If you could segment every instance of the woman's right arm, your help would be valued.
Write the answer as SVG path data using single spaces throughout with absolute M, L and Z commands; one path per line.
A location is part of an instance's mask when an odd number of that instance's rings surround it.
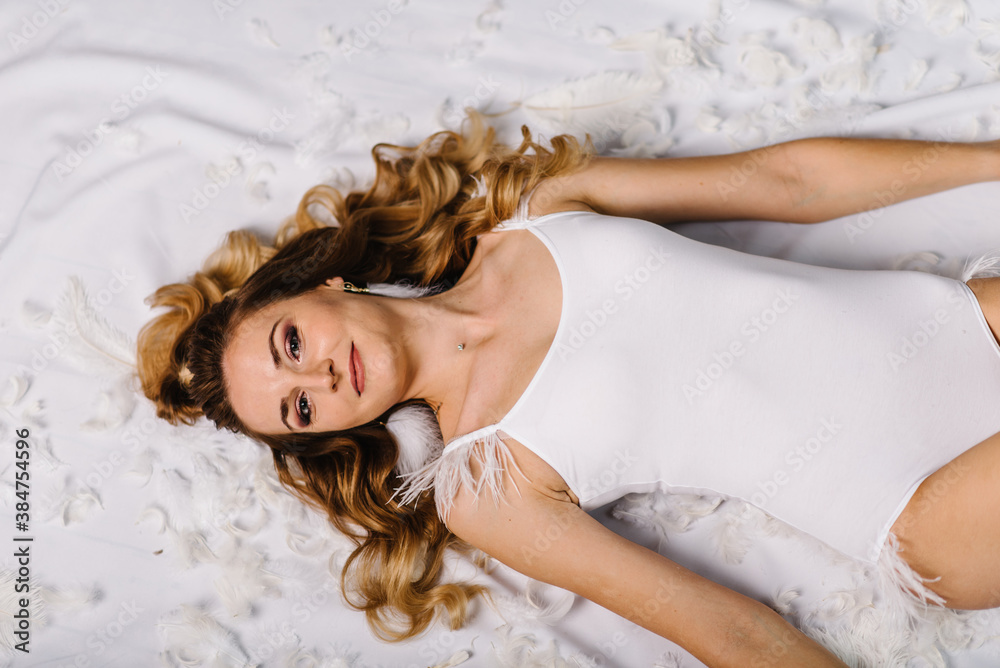
M 527 576 L 572 591 L 681 646 L 709 666 L 743 668 L 758 666 L 807 665 L 817 667 L 845 666 L 837 658 L 790 625 L 770 608 L 698 575 L 657 554 L 610 531 L 576 505 L 532 487 L 531 482 L 519 477 L 515 491 L 511 479 L 505 475 L 503 499 L 498 507 L 487 498 L 479 500 L 464 486 L 458 493 L 448 517 L 448 527 L 462 539 Z

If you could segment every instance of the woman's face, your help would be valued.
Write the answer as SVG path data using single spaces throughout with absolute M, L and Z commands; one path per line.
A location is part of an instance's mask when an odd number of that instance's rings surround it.
M 295 432 L 323 432 L 353 428 L 373 420 L 402 399 L 401 375 L 397 366 L 400 361 L 392 332 L 382 312 L 368 296 L 344 293 L 342 279 L 336 278 L 310 292 L 267 306 L 238 325 L 223 358 L 223 372 L 233 410 L 246 426 L 260 433 L 277 435 Z

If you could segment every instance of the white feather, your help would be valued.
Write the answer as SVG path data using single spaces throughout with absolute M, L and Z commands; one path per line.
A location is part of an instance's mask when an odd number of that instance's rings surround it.
M 60 299 L 49 327 L 57 337 L 64 337 L 65 341 L 62 350 L 68 360 L 84 372 L 92 375 L 116 377 L 134 371 L 136 362 L 134 345 L 130 337 L 109 323 L 96 312 L 79 278 L 71 277 L 68 285 Z
M 945 79 L 945 82 L 939 85 L 935 88 L 935 92 L 940 93 L 946 93 L 958 89 L 964 82 L 965 78 L 960 72 L 950 72 Z
M 656 528 L 662 537 L 668 538 L 670 533 L 679 533 L 687 531 L 695 520 L 714 513 L 723 502 L 722 497 L 704 495 L 647 493 L 649 494 L 628 494 L 612 509 L 612 515 L 620 520 Z
M 911 62 L 907 79 L 904 89 L 908 91 L 917 90 L 920 86 L 929 70 L 929 65 L 927 61 L 923 59 L 918 59 Z
M 739 57 L 739 62 L 750 83 L 759 86 L 774 87 L 787 78 L 797 76 L 803 72 L 804 68 L 800 66 L 794 66 L 787 55 L 765 45 L 766 37 L 758 33 L 749 35 L 741 42 L 742 50 Z
M 716 112 L 714 107 L 708 106 L 701 109 L 695 123 L 698 130 L 707 134 L 718 132 L 723 119 Z
M 567 615 L 577 597 L 571 592 L 533 580 L 529 580 L 522 595 L 513 596 L 494 594 L 491 598 L 497 612 L 506 623 L 517 626 L 555 625 Z
M 157 534 L 163 534 L 166 530 L 168 526 L 168 521 L 166 512 L 161 508 L 154 506 L 149 506 L 141 511 L 135 523 L 138 524 L 148 520 L 152 520 L 157 523 Z
M 822 54 L 828 58 L 835 53 L 843 50 L 843 44 L 836 28 L 827 21 L 805 17 L 799 17 L 792 22 L 793 31 L 797 38 L 796 43 L 799 49 L 804 53 L 815 53 Z
M 820 79 L 822 90 L 826 93 L 834 93 L 847 87 L 850 92 L 867 94 L 873 89 L 875 79 L 871 65 L 878 52 L 878 47 L 874 46 L 875 32 L 863 36 L 855 37 L 845 49 L 845 55 L 837 61 L 836 65 L 829 68 L 821 74 Z
M 452 668 L 461 664 L 468 660 L 471 656 L 469 652 L 465 650 L 461 650 L 454 653 L 449 659 L 444 662 L 436 664 L 431 668 Z
M 31 426 L 43 429 L 46 425 L 45 416 L 45 405 L 42 399 L 37 399 L 27 404 L 21 411 L 21 418 Z
M 718 550 L 727 564 L 738 564 L 742 562 L 746 555 L 754 544 L 755 527 L 753 522 L 748 521 L 748 515 L 744 514 L 742 507 L 735 507 L 728 503 L 723 507 L 727 509 L 722 517 L 723 521 L 712 527 L 711 534 Z
M 124 476 L 136 478 L 140 481 L 140 486 L 146 486 L 152 478 L 154 470 L 154 464 L 160 460 L 160 456 L 158 452 L 152 448 L 147 448 L 134 456 L 131 467 Z
M 419 286 L 404 282 L 400 282 L 395 284 L 375 283 L 368 286 L 369 292 L 373 294 L 395 298 L 404 299 L 413 299 L 423 297 L 439 291 L 439 288 Z
M 22 321 L 31 329 L 40 329 L 46 326 L 50 322 L 53 311 L 31 301 L 25 301 L 22 305 L 20 313 Z
M 210 612 L 193 606 L 184 605 L 163 615 L 157 625 L 165 644 L 165 658 L 180 666 L 207 666 L 220 665 L 249 668 L 253 666 L 233 632 L 223 627 Z
M 259 18 L 253 18 L 247 21 L 247 28 L 250 35 L 257 44 L 274 48 L 278 48 L 281 46 L 272 38 L 271 29 L 267 21 Z
M 114 382 L 110 388 L 102 391 L 98 400 L 97 415 L 79 426 L 84 431 L 108 431 L 120 427 L 131 415 L 136 403 L 136 394 L 127 387 L 124 382 Z
M 453 441 L 441 455 L 415 471 L 400 476 L 402 483 L 392 497 L 400 496 L 400 504 L 409 505 L 425 492 L 433 492 L 439 517 L 446 522 L 459 489 L 463 487 L 470 490 L 478 500 L 486 489 L 493 503 L 498 506 L 506 491 L 504 487 L 504 473 L 509 462 L 522 478 L 524 476 L 499 433 L 493 426 L 466 435 L 463 442 Z M 478 478 L 472 474 L 471 458 L 476 458 L 480 471 Z M 514 481 L 515 491 L 520 492 Z
M 685 665 L 681 656 L 678 653 L 670 651 L 663 654 L 654 661 L 653 668 L 684 668 Z
M 971 11 L 965 0 L 926 0 L 922 3 L 928 26 L 939 35 L 943 36 L 952 34 L 970 20 Z
M 396 470 L 402 474 L 411 474 L 423 466 L 433 458 L 439 456 L 444 446 L 440 433 L 440 428 L 432 411 L 427 407 L 410 404 L 392 412 L 386 423 L 386 427 L 396 442 L 399 450 Z
M 280 578 L 270 571 L 264 555 L 245 544 L 241 545 L 234 542 L 238 549 L 231 549 L 225 558 L 219 558 L 223 575 L 215 580 L 216 591 L 229 614 L 234 617 L 248 617 L 254 615 L 254 603 L 265 597 L 274 598 L 280 596 Z
M 575 656 L 568 660 L 560 654 L 553 639 L 544 647 L 539 646 L 534 637 L 527 634 L 519 634 L 509 625 L 503 625 L 496 630 L 498 638 L 492 644 L 491 666 L 506 668 L 580 668 L 579 656 Z
M 80 482 L 70 474 L 66 476 L 54 486 L 43 494 L 40 506 L 43 510 L 41 517 L 42 521 L 48 521 L 58 517 L 62 522 L 64 526 L 71 523 L 84 521 L 90 516 L 94 509 L 99 507 L 103 508 L 100 497 L 94 489 Z
M 583 134 L 589 133 L 606 142 L 616 137 L 635 120 L 638 113 L 645 108 L 662 87 L 662 82 L 655 77 L 626 72 L 609 71 L 565 83 L 528 97 L 520 104 L 531 120 L 552 130 Z
M 177 531 L 169 530 L 167 534 L 171 536 L 181 566 L 186 569 L 201 563 L 216 563 L 219 559 L 212 549 L 203 533 L 197 531 L 187 530 Z
M 981 255 L 968 259 L 962 269 L 958 277 L 963 283 L 973 278 L 980 278 L 1000 276 L 1000 249 L 995 249 Z
M 789 615 L 792 610 L 792 602 L 801 595 L 795 588 L 786 588 L 775 593 L 772 602 L 772 606 L 780 615 Z
M 21 374 L 9 376 L 7 389 L 0 398 L 0 406 L 7 408 L 12 408 L 23 398 L 30 386 L 29 381 Z

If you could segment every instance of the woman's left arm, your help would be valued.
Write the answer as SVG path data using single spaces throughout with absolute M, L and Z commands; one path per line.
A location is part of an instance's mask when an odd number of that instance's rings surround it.
M 663 159 L 596 158 L 578 172 L 542 182 L 529 202 L 532 216 L 571 208 L 662 223 L 701 220 L 759 219 L 800 223 L 814 223 L 860 212 L 968 184 L 1000 179 L 1000 142 L 958 143 L 884 139 L 817 138 L 797 140 L 734 154 L 702 157 Z

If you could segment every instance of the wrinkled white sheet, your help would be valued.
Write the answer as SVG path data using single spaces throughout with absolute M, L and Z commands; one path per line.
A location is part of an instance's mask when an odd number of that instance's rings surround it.
M 500 613 L 480 605 L 473 625 L 453 633 L 440 626 L 408 644 L 381 644 L 341 601 L 336 573 L 347 542 L 276 486 L 268 454 L 252 443 L 215 432 L 209 425 L 175 429 L 152 418 L 152 407 L 126 384 L 134 337 L 150 314 L 142 300 L 158 286 L 190 275 L 229 229 L 247 227 L 270 235 L 308 187 L 322 180 L 347 188 L 365 185 L 372 173 L 368 151 L 377 140 L 410 144 L 443 127 L 456 128 L 466 105 L 491 113 L 503 136 L 515 140 L 522 122 L 545 134 L 590 132 L 604 154 L 681 156 L 737 150 L 804 136 L 861 135 L 966 141 L 1000 137 L 1000 11 L 992 0 L 714 0 L 710 2 L 357 0 L 347 1 L 181 0 L 153 4 L 116 0 L 5 0 L 0 6 L 0 183 L 0 541 L 0 664 L 20 666 L 432 666 L 469 656 L 466 665 L 700 666 L 677 647 L 589 603 L 544 586 L 529 591 L 523 577 L 501 566 L 481 578 L 496 591 Z M 609 525 L 711 577 L 770 604 L 811 629 L 825 629 L 845 654 L 902 642 L 932 665 L 987 666 L 1000 664 L 995 615 L 952 620 L 944 654 L 897 637 L 864 598 L 865 573 L 799 538 L 765 535 L 729 502 L 682 534 L 602 517 Z M 753 252 L 835 266 L 884 268 L 900 253 L 931 250 L 955 262 L 1000 245 L 1000 185 L 986 183 L 810 227 L 756 221 L 677 225 L 683 234 Z M 12 617 L 19 610 L 13 536 L 30 536 L 30 655 L 13 650 Z M 17 428 L 30 430 L 30 529 L 17 532 L 14 454 Z M 455 575 L 470 575 L 473 567 L 456 559 Z M 666 500 L 644 499 L 667 518 Z M 861 583 L 862 595 L 837 593 Z

